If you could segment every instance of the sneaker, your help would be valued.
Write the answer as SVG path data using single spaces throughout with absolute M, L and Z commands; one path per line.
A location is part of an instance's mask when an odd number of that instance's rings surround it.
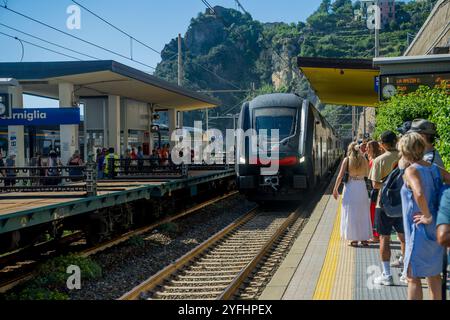
M 401 274 L 400 281 L 402 283 L 408 285 L 408 283 L 407 276 L 405 274 Z
M 375 285 L 392 286 L 394 285 L 394 283 L 392 275 L 388 276 L 387 276 L 384 274 L 382 274 L 382 275 L 374 279 L 374 283 Z

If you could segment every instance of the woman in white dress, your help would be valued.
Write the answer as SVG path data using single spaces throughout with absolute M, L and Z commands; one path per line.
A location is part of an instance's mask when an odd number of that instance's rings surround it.
M 369 168 L 368 163 L 363 154 L 360 152 L 358 144 L 355 142 L 349 145 L 347 158 L 345 158 L 341 166 L 340 172 L 334 188 L 333 195 L 336 200 L 339 198 L 339 187 L 343 181 L 344 177 L 348 171 L 348 180 L 345 184 L 343 192 L 341 211 L 341 237 L 349 242 L 349 246 L 357 246 L 360 241 L 363 246 L 368 246 L 368 241 L 372 236 L 372 228 L 370 216 L 370 204 L 365 179 L 368 175 Z

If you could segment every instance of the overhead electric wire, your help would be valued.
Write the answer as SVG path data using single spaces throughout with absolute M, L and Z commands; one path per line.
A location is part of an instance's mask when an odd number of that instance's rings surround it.
M 118 31 L 140 44 L 156 53 L 160 54 L 162 53 L 158 50 L 140 40 L 139 40 L 129 33 L 116 26 L 116 25 L 102 17 L 87 7 L 81 4 L 75 0 L 70 0 L 79 6 L 108 25 Z M 197 63 L 190 59 L 192 63 L 198 66 L 204 70 L 212 74 L 226 83 L 227 83 L 237 89 L 242 90 L 242 89 L 234 84 L 230 81 L 222 77 L 221 76 L 200 64 Z M 208 1 L 202 1 L 203 3 L 213 10 L 212 6 L 210 5 Z M 176 54 L 169 59 L 169 60 L 175 56 L 179 54 Z
M 216 13 L 214 9 L 211 5 L 207 0 L 201 0 L 205 5 L 207 8 L 211 10 L 213 14 L 217 14 Z
M 235 0 L 235 1 L 237 5 L 245 14 L 249 14 L 245 8 L 244 8 L 239 0 Z
M 19 38 L 15 36 L 10 35 L 0 31 L 0 34 L 5 36 L 22 42 L 39 48 L 55 53 L 66 57 L 80 61 L 82 61 L 82 60 L 76 57 L 65 54 L 49 48 L 41 46 L 37 44 Z
M 80 41 L 110 53 L 128 60 L 143 66 L 156 70 L 156 68 L 145 63 L 135 60 L 124 55 L 104 47 L 96 44 L 90 41 L 86 40 L 57 28 L 46 23 L 38 20 L 27 15 L 11 9 L 4 5 L 0 5 L 0 8 L 2 8 L 27 19 L 44 26 L 53 30 Z
M 239 90 L 243 90 L 243 89 L 234 84 L 230 81 L 220 76 L 214 72 L 205 67 L 198 63 L 197 63 L 191 59 L 192 58 L 187 57 L 191 62 L 192 64 L 196 65 L 206 71 L 214 75 L 223 81 L 227 83 L 235 88 Z
M 142 45 L 152 51 L 158 54 L 162 54 L 159 50 L 155 49 L 152 47 L 137 39 L 130 34 L 118 27 L 113 24 L 104 18 L 100 16 L 85 6 L 74 0 L 71 0 L 71 1 L 85 10 L 105 23 L 111 27 L 125 35 L 131 39 Z
M 78 51 L 55 43 L 44 39 L 33 35 L 31 34 L 1 23 L 0 24 L 2 26 L 8 28 L 12 30 L 23 34 L 33 38 L 60 48 L 85 56 L 95 60 L 100 60 L 99 58 L 86 54 L 83 53 Z

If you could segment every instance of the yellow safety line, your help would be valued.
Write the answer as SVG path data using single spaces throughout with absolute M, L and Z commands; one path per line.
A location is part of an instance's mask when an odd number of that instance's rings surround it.
M 337 213 L 334 224 L 325 259 L 318 282 L 317 283 L 313 298 L 313 300 L 331 300 L 333 285 L 335 281 L 341 247 L 340 234 L 341 199 L 338 206 Z

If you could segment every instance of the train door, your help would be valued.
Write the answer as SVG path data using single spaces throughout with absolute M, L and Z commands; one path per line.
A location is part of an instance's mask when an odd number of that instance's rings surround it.
M 314 176 L 316 180 L 317 180 L 320 175 L 319 170 L 320 172 L 320 163 L 319 144 L 317 132 L 317 126 L 315 123 L 314 127 L 314 131 L 313 135 L 314 139 L 313 149 L 314 165 Z
M 320 175 L 322 178 L 324 170 L 322 169 L 324 169 L 324 165 L 323 163 L 324 159 L 323 152 L 323 139 L 324 138 L 320 137 L 320 153 L 319 151 L 320 157 Z

